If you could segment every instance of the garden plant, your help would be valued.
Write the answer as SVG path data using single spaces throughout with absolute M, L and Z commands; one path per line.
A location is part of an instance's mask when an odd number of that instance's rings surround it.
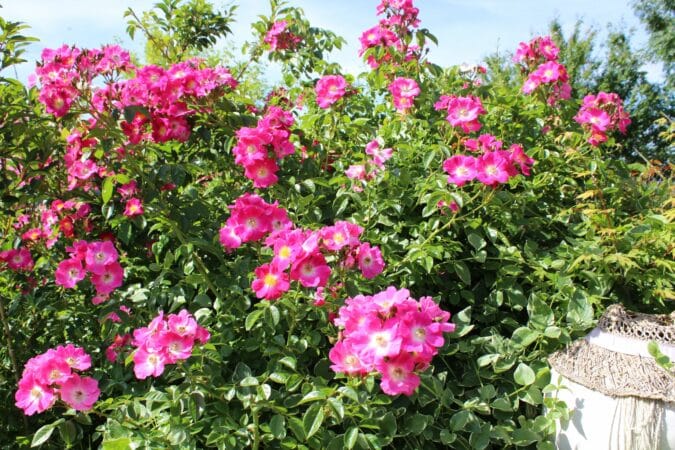
M 587 333 L 606 306 L 618 302 L 641 312 L 673 311 L 674 205 L 669 161 L 655 161 L 622 139 L 634 126 L 624 100 L 613 91 L 585 91 L 567 67 L 568 47 L 555 36 L 525 36 L 511 47 L 511 60 L 472 66 L 440 67 L 429 58 L 429 46 L 442 45 L 420 22 L 413 0 L 373 1 L 373 27 L 362 32 L 359 55 L 369 70 L 349 75 L 329 58 L 345 41 L 332 32 L 311 26 L 300 9 L 277 0 L 252 26 L 257 40 L 245 44 L 243 63 L 212 49 L 219 40 L 228 38 L 235 10 L 219 11 L 203 0 L 161 0 L 150 12 L 126 11 L 129 35 L 145 42 L 145 55 L 133 55 L 118 46 L 45 48 L 27 86 L 9 76 L 30 42 L 26 25 L 0 18 L 0 321 L 0 445 L 4 448 L 201 449 L 550 448 L 556 420 L 567 417 L 569 407 L 555 398 L 559 381 L 551 378 L 546 356 Z M 270 86 L 260 79 L 260 66 L 268 60 L 281 66 L 281 79 Z M 673 128 L 666 116 L 651 127 L 672 150 Z

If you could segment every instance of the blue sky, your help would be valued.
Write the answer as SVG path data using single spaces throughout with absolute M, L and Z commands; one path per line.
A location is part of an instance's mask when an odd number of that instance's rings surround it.
M 583 19 L 584 23 L 603 31 L 609 23 L 624 29 L 636 28 L 635 44 L 644 44 L 646 37 L 628 2 L 616 0 L 416 0 L 415 4 L 420 10 L 421 27 L 429 28 L 439 39 L 439 47 L 432 47 L 431 61 L 443 65 L 477 63 L 485 56 L 495 51 L 512 52 L 519 42 L 546 31 L 550 20 L 557 17 L 567 31 L 579 19 Z M 18 76 L 24 81 L 32 69 L 42 47 L 58 47 L 64 43 L 93 48 L 114 41 L 131 50 L 140 50 L 139 45 L 131 42 L 125 32 L 126 23 L 122 13 L 130 6 L 138 13 L 148 9 L 158 0 L 0 0 L 0 15 L 8 20 L 27 22 L 31 27 L 29 34 L 39 38 L 40 42 L 31 46 L 26 58 L 34 62 L 19 67 Z M 355 72 L 366 69 L 357 56 L 358 38 L 363 30 L 376 24 L 375 7 L 379 0 L 341 0 L 330 2 L 323 0 L 295 0 L 290 3 L 303 8 L 312 25 L 330 29 L 347 39 L 349 45 L 331 58 L 341 64 L 346 71 Z M 240 0 L 233 37 L 238 44 L 251 38 L 250 24 L 258 14 L 267 14 L 268 0 Z M 212 0 L 216 6 L 227 7 L 231 2 L 220 0 Z M 650 73 L 657 73 L 656 67 L 646 67 Z

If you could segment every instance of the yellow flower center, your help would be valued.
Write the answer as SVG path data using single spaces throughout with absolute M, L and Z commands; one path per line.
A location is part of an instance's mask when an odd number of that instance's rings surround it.
M 264 282 L 265 286 L 270 287 L 274 287 L 277 283 L 278 276 L 271 274 L 266 274 L 264 278 Z

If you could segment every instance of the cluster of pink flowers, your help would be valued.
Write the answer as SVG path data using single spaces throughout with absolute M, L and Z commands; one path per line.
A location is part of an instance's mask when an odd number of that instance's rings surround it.
M 220 242 L 228 251 L 240 247 L 243 243 L 262 240 L 266 235 L 275 230 L 290 229 L 293 225 L 288 216 L 286 210 L 278 206 L 278 201 L 271 204 L 267 203 L 259 195 L 247 193 L 240 197 L 230 206 L 231 214 L 226 223 L 220 230 Z
M 468 89 L 472 86 L 475 87 L 479 87 L 483 84 L 484 80 L 483 76 L 487 73 L 487 68 L 484 66 L 464 63 L 459 66 L 459 74 L 468 81 L 463 82 L 462 89 Z
M 558 100 L 571 98 L 571 87 L 569 83 L 569 78 L 565 67 L 558 62 L 559 50 L 555 44 L 549 36 L 544 36 L 535 38 L 528 43 L 521 42 L 514 56 L 514 60 L 523 64 L 525 70 L 529 70 L 529 74 L 522 88 L 522 92 L 526 94 L 530 94 L 542 85 L 550 86 L 547 101 L 550 105 L 554 105 Z
M 536 65 L 543 61 L 557 61 L 559 53 L 559 49 L 553 41 L 550 36 L 538 36 L 527 43 L 523 42 L 519 43 L 518 48 L 515 53 L 513 59 L 515 62 L 522 63 L 531 67 Z
M 538 66 L 534 72 L 530 73 L 522 88 L 523 93 L 530 94 L 542 84 L 547 84 L 551 85 L 552 90 L 547 102 L 552 105 L 556 103 L 559 99 L 569 99 L 571 96 L 571 88 L 566 68 L 561 64 L 555 61 L 549 61 Z
M 388 89 L 392 93 L 395 108 L 399 112 L 404 113 L 413 106 L 415 97 L 419 95 L 421 91 L 416 81 L 412 79 L 400 77 L 396 77 L 393 82 L 389 84 Z
M 131 122 L 123 121 L 120 126 L 131 144 L 147 140 L 161 143 L 172 139 L 183 141 L 188 139 L 191 131 L 186 117 L 194 113 L 187 104 L 189 100 L 205 97 L 217 88 L 225 86 L 236 87 L 237 83 L 226 68 L 200 68 L 201 60 L 195 59 L 175 64 L 167 69 L 152 65 L 136 68 L 131 64 L 129 53 L 116 46 L 107 46 L 100 49 L 81 49 L 65 46 L 55 50 L 45 49 L 42 54 L 42 62 L 37 65 L 36 74 L 42 86 L 39 98 L 49 112 L 60 118 L 68 113 L 76 100 L 86 92 L 94 92 L 78 113 L 89 113 L 93 115 L 114 109 L 123 110 L 128 107 L 143 107 L 147 113 L 137 113 Z M 81 162 L 86 173 L 95 171 L 95 163 L 90 159 Z M 132 71 L 134 77 L 114 83 L 114 75 L 128 74 Z M 106 84 L 102 87 L 94 87 L 94 79 L 102 75 Z
M 123 284 L 124 270 L 118 261 L 119 255 L 112 241 L 98 241 L 88 242 L 81 240 L 73 243 L 72 247 L 66 247 L 70 257 L 60 262 L 55 273 L 55 284 L 68 288 L 74 288 L 89 273 L 91 282 L 95 288 L 98 295 L 106 296 Z
M 158 66 L 148 65 L 137 69 L 133 78 L 109 84 L 93 93 L 92 103 L 97 111 L 101 112 L 112 107 L 122 110 L 128 107 L 139 106 L 145 108 L 149 116 L 138 111 L 130 122 L 122 121 L 120 126 L 131 144 L 147 141 L 161 143 L 173 140 L 184 142 L 189 138 L 191 131 L 187 118 L 197 111 L 188 104 L 191 100 L 204 98 L 215 90 L 226 86 L 233 89 L 237 86 L 237 82 L 226 68 L 220 67 L 213 68 L 201 67 L 202 61 L 197 58 L 175 64 L 166 69 Z
M 346 300 L 333 323 L 342 328 L 341 338 L 330 351 L 329 356 L 334 371 L 352 375 L 364 375 L 377 370 L 381 375 L 381 388 L 387 394 L 392 395 L 403 394 L 410 396 L 421 382 L 417 373 L 426 369 L 444 342 L 443 333 L 454 331 L 455 325 L 449 322 L 450 313 L 444 311 L 429 297 L 423 297 L 418 300 L 411 298 L 408 289 L 389 288 L 372 296 L 359 295 Z
M 128 71 L 134 68 L 130 61 L 129 53 L 114 45 L 105 46 L 100 49 L 81 49 L 64 45 L 57 49 L 43 49 L 41 59 L 36 70 L 36 75 L 42 86 L 39 99 L 45 106 L 47 111 L 57 117 L 62 117 L 67 113 L 80 94 L 79 86 L 83 84 L 90 84 L 95 77 L 101 75 L 108 76 L 117 71 Z
M 136 68 L 130 63 L 129 54 L 117 46 L 109 46 L 98 49 L 82 49 L 64 46 L 56 50 L 45 49 L 36 71 L 37 78 L 42 85 L 40 98 L 49 112 L 60 118 L 74 108 L 77 114 L 87 114 L 91 116 L 71 132 L 67 139 L 64 161 L 67 172 L 69 190 L 80 188 L 87 190 L 96 188 L 95 179 L 114 175 L 110 159 L 122 159 L 126 153 L 124 146 L 111 152 L 99 152 L 100 140 L 92 135 L 106 120 L 102 119 L 103 113 L 114 114 L 133 107 L 138 110 L 130 121 L 122 120 L 120 126 L 127 138 L 126 144 L 137 144 L 144 141 L 164 142 L 171 140 L 186 141 L 190 135 L 191 129 L 187 119 L 200 108 L 190 104 L 207 96 L 216 89 L 226 86 L 234 88 L 237 83 L 226 68 L 202 68 L 200 60 L 195 59 L 173 65 L 167 69 L 152 65 Z M 130 216 L 142 214 L 143 209 L 139 199 L 129 198 L 124 213 Z M 72 237 L 72 217 L 60 223 L 64 235 Z M 121 81 L 114 81 L 121 76 L 128 78 Z
M 613 93 L 600 92 L 596 95 L 588 95 L 584 97 L 582 105 L 578 113 L 574 118 L 578 123 L 586 127 L 590 132 L 590 136 L 587 141 L 593 146 L 597 146 L 607 140 L 607 132 L 617 129 L 622 133 L 626 133 L 627 128 L 631 121 L 627 112 L 624 110 L 621 98 L 617 94 Z
M 138 197 L 139 191 L 135 180 L 132 180 L 118 187 L 117 191 L 125 202 L 125 209 L 123 214 L 128 217 L 132 217 L 144 214 L 144 211 L 142 201 Z
M 340 99 L 345 95 L 345 90 L 347 86 L 346 80 L 340 75 L 326 75 L 317 81 L 315 88 L 317 103 L 319 107 L 324 109 L 329 107 Z
M 465 146 L 473 152 L 483 152 L 478 157 L 467 155 L 455 155 L 445 160 L 442 167 L 448 174 L 448 182 L 461 187 L 466 183 L 475 179 L 484 184 L 490 186 L 506 183 L 510 178 L 522 174 L 529 177 L 530 167 L 535 161 L 524 152 L 523 147 L 518 144 L 511 145 L 508 150 L 502 150 L 502 141 L 497 140 L 493 135 L 483 134 L 477 139 L 466 139 Z
M 264 38 L 264 42 L 270 45 L 270 51 L 293 50 L 302 42 L 302 38 L 287 29 L 288 25 L 287 21 L 283 20 L 278 20 L 274 22 Z
M 339 221 L 331 226 L 326 226 L 318 230 L 284 229 L 272 232 L 265 240 L 265 245 L 273 250 L 274 255 L 271 262 L 262 265 L 255 270 L 255 278 L 251 285 L 258 298 L 273 300 L 278 298 L 290 289 L 290 281 L 298 281 L 303 287 L 314 288 L 324 288 L 327 284 L 332 271 L 327 262 L 326 253 L 338 253 L 338 259 L 346 270 L 357 264 L 364 278 L 373 278 L 382 272 L 385 265 L 379 248 L 360 241 L 360 236 L 363 230 L 360 226 L 346 221 Z
M 134 330 L 132 344 L 136 349 L 133 356 L 135 377 L 143 380 L 149 376 L 158 377 L 163 373 L 166 365 L 187 359 L 191 356 L 195 341 L 204 344 L 210 339 L 210 334 L 205 328 L 201 327 L 187 310 L 183 309 L 177 314 L 170 314 L 165 318 L 163 312 L 153 319 L 148 326 Z
M 459 97 L 454 95 L 448 96 L 443 94 L 439 100 L 434 104 L 434 108 L 438 111 L 445 110 L 447 114 L 446 120 L 454 127 L 458 127 L 465 133 L 473 132 L 480 130 L 481 125 L 478 119 L 487 112 L 483 107 L 481 99 L 475 96 L 463 96 Z
M 112 344 L 106 348 L 105 354 L 108 361 L 112 363 L 116 362 L 119 354 L 119 350 L 128 346 L 132 344 L 132 337 L 130 334 L 126 334 L 122 335 L 116 334 Z M 113 322 L 118 323 L 117 320 L 113 320 Z
M 64 159 L 68 175 L 68 189 L 71 190 L 79 187 L 85 190 L 96 189 L 96 184 L 92 182 L 95 177 L 104 178 L 115 174 L 108 166 L 105 160 L 113 157 L 120 158 L 124 156 L 125 152 L 121 147 L 116 153 L 105 155 L 99 160 L 94 159 L 95 149 L 99 144 L 99 139 L 89 136 L 89 127 L 85 126 L 85 130 L 73 129 L 66 139 L 66 151 Z M 124 213 L 127 217 L 143 214 L 143 209 L 140 199 L 134 197 L 139 193 L 134 180 L 117 188 L 118 192 L 127 202 Z M 72 236 L 63 232 L 68 238 Z
M 340 252 L 342 263 L 345 268 L 350 268 L 357 264 L 365 278 L 373 278 L 383 271 L 384 263 L 379 248 L 361 242 L 359 238 L 363 230 L 360 226 L 345 221 L 341 221 L 316 231 L 297 229 L 289 219 L 286 211 L 276 203 L 270 205 L 257 195 L 247 193 L 237 199 L 231 207 L 231 215 L 220 230 L 220 242 L 228 251 L 237 248 L 243 243 L 264 240 L 264 245 L 273 250 L 272 262 L 263 264 L 256 269 L 252 288 L 258 297 L 270 300 L 277 299 L 290 288 L 290 281 L 298 281 L 302 286 L 315 288 L 326 286 L 331 273 L 324 252 Z
M 482 134 L 477 138 L 468 138 L 463 141 L 464 146 L 469 150 L 473 152 L 492 151 L 501 150 L 503 145 L 502 141 L 497 139 L 494 135 L 488 134 Z
M 33 358 L 27 361 L 15 395 L 16 406 L 24 411 L 27 416 L 42 412 L 52 407 L 58 398 L 75 410 L 82 411 L 90 410 L 98 399 L 100 392 L 97 380 L 91 377 L 82 377 L 73 371 L 81 371 L 89 369 L 91 365 L 91 357 L 81 348 L 69 344 L 65 346 L 59 346 Z
M 66 151 L 64 159 L 68 177 L 68 189 L 72 190 L 78 187 L 88 190 L 92 188 L 93 184 L 91 181 L 97 176 L 104 177 L 111 174 L 105 163 L 95 157 L 95 149 L 99 144 L 99 139 L 88 136 L 89 130 L 86 124 L 84 130 L 73 129 L 66 139 Z
M 364 164 L 350 165 L 349 168 L 345 171 L 345 175 L 352 180 L 359 181 L 364 184 L 368 181 L 374 179 L 377 175 L 385 170 L 384 163 L 392 157 L 393 153 L 393 148 L 382 148 L 382 143 L 380 139 L 374 139 L 365 146 L 365 153 L 371 157 Z M 364 187 L 355 185 L 353 189 L 358 192 L 362 191 Z
M 419 57 L 420 49 L 416 44 L 405 44 L 407 37 L 411 34 L 411 30 L 418 27 L 420 22 L 418 18 L 419 9 L 413 6 L 413 0 L 383 0 L 377 7 L 377 14 L 386 16 L 379 21 L 378 25 L 364 31 L 359 39 L 361 44 L 358 56 L 362 56 L 367 52 L 369 53 L 366 60 L 370 67 L 375 69 L 385 62 L 390 62 L 395 53 L 403 53 L 406 61 Z
M 93 230 L 93 225 L 89 217 L 91 210 L 91 206 L 87 203 L 74 200 L 65 200 L 56 199 L 48 207 L 44 204 L 36 208 L 39 218 L 39 226 L 35 226 L 27 228 L 20 234 L 23 241 L 32 243 L 44 241 L 47 248 L 51 248 L 58 240 L 61 235 L 67 238 L 74 238 L 77 224 L 81 223 L 84 231 L 89 232 Z M 30 223 L 31 219 L 30 215 L 23 215 L 16 220 L 15 229 L 20 230 Z
M 245 176 L 253 181 L 254 187 L 265 188 L 275 184 L 278 180 L 277 173 L 279 169 L 277 162 L 287 156 L 292 155 L 295 151 L 295 146 L 290 140 L 290 128 L 294 122 L 293 114 L 276 106 L 270 106 L 265 115 L 258 123 L 255 128 L 245 127 L 238 130 L 236 134 L 238 139 L 232 150 L 235 157 L 235 163 L 245 168 Z
M 14 271 L 31 271 L 34 266 L 34 261 L 30 252 L 27 248 L 23 247 L 22 248 L 0 251 L 0 262 L 5 263 L 7 268 Z

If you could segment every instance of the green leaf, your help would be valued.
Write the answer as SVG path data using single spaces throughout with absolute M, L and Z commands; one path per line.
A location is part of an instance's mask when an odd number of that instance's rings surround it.
M 485 449 L 489 445 L 490 441 L 490 424 L 485 424 L 477 431 L 475 431 L 470 434 L 469 441 L 473 449 L 480 450 Z
M 496 353 L 492 353 L 494 354 L 489 354 L 483 355 L 477 359 L 477 365 L 480 367 L 484 367 L 489 365 L 495 362 L 500 358 L 500 354 Z
M 537 442 L 542 439 L 540 434 L 528 429 L 521 429 L 523 428 L 514 430 L 512 434 L 515 444 L 519 446 L 526 446 L 533 443 Z
M 303 397 L 297 404 L 297 405 L 326 399 L 326 394 L 320 391 L 316 390 L 310 392 L 303 396 Z
M 63 441 L 67 447 L 71 447 L 75 441 L 77 436 L 77 428 L 75 424 L 71 419 L 67 421 L 63 422 L 58 426 L 60 436 Z
M 345 410 L 344 406 L 340 400 L 336 398 L 332 397 L 328 398 L 327 402 L 332 412 L 334 417 L 340 421 L 344 420 Z
M 467 236 L 467 238 L 472 247 L 477 251 L 482 249 L 486 245 L 486 241 L 478 234 L 477 233 L 472 231 Z
M 514 373 L 514 380 L 519 384 L 525 386 L 532 384 L 535 380 L 535 374 L 533 370 L 527 365 L 521 362 L 516 369 Z
M 489 405 L 493 408 L 500 411 L 513 411 L 513 406 L 511 401 L 504 397 L 501 397 L 496 399 Z
M 52 423 L 45 425 L 38 429 L 33 436 L 31 443 L 31 447 L 36 447 L 41 445 L 47 441 L 50 437 L 57 426 L 65 421 L 65 419 L 60 419 Z
M 283 439 L 286 435 L 285 422 L 285 418 L 280 415 L 276 415 L 271 418 L 270 423 L 270 428 L 275 438 L 279 439 Z
M 244 379 L 239 382 L 240 386 L 247 387 L 258 386 L 259 382 L 257 378 L 252 376 L 249 376 L 244 378 Z
M 344 444 L 346 449 L 349 450 L 353 449 L 357 441 L 359 433 L 359 427 L 350 427 L 347 431 L 344 436 Z
M 593 309 L 585 293 L 581 289 L 576 289 L 573 294 L 569 302 L 567 314 L 567 321 L 580 327 L 589 327 L 593 320 Z
M 647 344 L 647 348 L 649 353 L 655 360 L 658 365 L 667 370 L 672 370 L 673 366 L 672 362 L 668 356 L 662 353 L 658 345 L 658 343 L 652 340 Z
M 112 197 L 114 185 L 114 181 L 115 177 L 112 176 L 105 178 L 102 188 L 101 193 L 102 200 L 104 204 L 108 203 Z
M 452 431 L 458 431 L 464 428 L 468 421 L 471 415 L 469 411 L 465 410 L 461 410 L 453 415 L 450 420 L 449 426 Z
M 544 334 L 546 337 L 556 339 L 560 337 L 562 331 L 559 327 L 555 326 L 549 326 L 544 330 Z
M 454 433 L 451 433 L 450 431 L 443 429 L 445 430 L 441 430 L 440 435 L 441 442 L 445 445 L 448 446 L 456 441 L 457 437 Z
M 539 405 L 543 402 L 543 398 L 541 390 L 535 385 L 531 385 L 526 391 L 519 394 L 519 398 L 523 401 L 532 405 Z
M 304 428 L 303 421 L 296 417 L 289 417 L 288 421 L 288 425 L 291 430 L 295 436 L 299 441 L 306 441 L 306 434 Z
M 286 356 L 286 357 L 281 358 L 278 362 L 283 365 L 292 370 L 296 370 L 297 361 L 295 357 L 290 356 Z
M 520 327 L 514 331 L 512 336 L 512 340 L 517 344 L 523 347 L 526 347 L 536 341 L 539 335 L 539 333 L 532 330 L 527 327 Z
M 246 317 L 245 324 L 245 331 L 249 331 L 253 328 L 264 312 L 262 309 L 257 309 L 253 311 Z
M 316 433 L 319 429 L 323 423 L 324 417 L 323 404 L 315 403 L 307 410 L 303 416 L 303 430 L 305 431 L 306 439 L 308 439 Z
M 271 328 L 275 328 L 278 324 L 280 319 L 280 314 L 278 309 L 275 305 L 271 305 L 264 310 L 264 315 L 265 321 Z
M 468 267 L 464 262 L 460 261 L 454 261 L 453 264 L 454 270 L 462 282 L 467 286 L 471 284 L 471 274 Z
M 127 450 L 131 448 L 131 440 L 128 438 L 117 438 L 119 439 L 104 440 L 102 443 L 102 450 Z

